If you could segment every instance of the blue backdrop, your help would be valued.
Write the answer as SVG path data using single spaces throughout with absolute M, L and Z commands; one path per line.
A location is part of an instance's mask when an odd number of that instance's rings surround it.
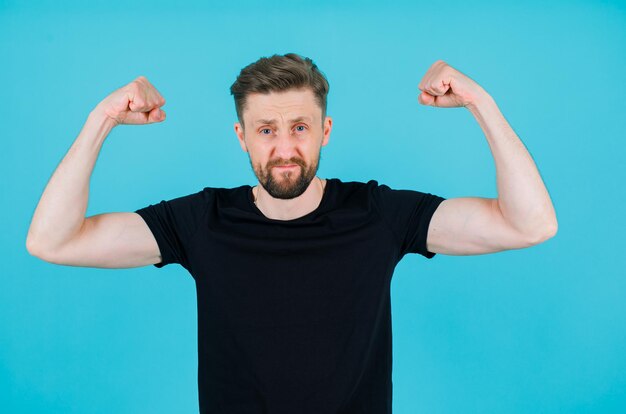
M 454 2 L 280 1 L 197 2 L 175 7 L 166 1 L 107 1 L 19 2 L 0 0 L 0 195 L 4 230 L 0 234 L 0 411 L 9 413 L 188 413 L 197 411 L 196 299 L 194 281 L 180 265 L 112 270 L 51 265 L 27 254 L 25 241 L 32 214 L 49 178 L 76 137 L 89 112 L 105 95 L 144 74 L 166 98 L 167 122 L 158 125 L 117 127 L 106 140 L 92 176 L 88 214 L 133 210 L 155 202 L 195 192 L 206 186 L 235 186 L 257 182 L 232 130 L 236 117 L 229 88 L 241 68 L 262 56 L 293 51 L 312 58 L 330 80 L 328 111 L 335 121 L 330 143 L 323 151 L 319 176 L 363 181 L 375 179 L 392 187 L 426 191 L 449 198 L 464 196 L 496 197 L 495 171 L 488 145 L 476 121 L 467 110 L 424 107 L 417 103 L 417 84 L 434 60 L 441 59 L 473 78 L 491 94 L 536 161 L 553 200 L 560 225 L 556 237 L 533 248 L 480 256 L 407 256 L 398 266 L 392 282 L 394 413 L 609 413 L 626 412 L 626 261 L 624 257 L 625 146 L 626 7 L 623 2 L 572 1 L 512 3 Z

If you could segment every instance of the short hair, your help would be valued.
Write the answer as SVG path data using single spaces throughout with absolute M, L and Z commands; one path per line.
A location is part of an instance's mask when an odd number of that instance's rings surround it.
M 329 85 L 325 76 L 311 59 L 294 53 L 288 53 L 284 55 L 275 54 L 269 57 L 263 57 L 243 68 L 235 81 L 229 89 L 234 98 L 238 121 L 243 125 L 243 112 L 246 106 L 248 95 L 254 93 L 262 93 L 279 92 L 293 89 L 310 88 L 314 94 L 318 105 L 322 111 L 322 123 L 326 117 L 327 97 Z

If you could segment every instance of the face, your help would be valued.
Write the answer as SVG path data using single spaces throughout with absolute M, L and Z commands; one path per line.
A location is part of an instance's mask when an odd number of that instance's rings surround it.
M 261 185 L 273 198 L 290 199 L 300 196 L 307 188 L 317 173 L 322 146 L 327 145 L 332 125 L 332 119 L 328 116 L 322 121 L 322 111 L 316 102 L 314 93 L 309 89 L 292 90 L 262 94 L 257 93 L 249 95 L 243 115 L 245 128 L 239 123 L 235 123 L 235 131 L 243 150 L 249 154 L 251 166 Z

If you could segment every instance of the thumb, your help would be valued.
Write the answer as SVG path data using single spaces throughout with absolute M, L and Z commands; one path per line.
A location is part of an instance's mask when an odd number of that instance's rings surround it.
M 435 97 L 426 92 L 420 92 L 422 93 L 418 95 L 418 102 L 421 104 L 426 105 L 433 106 L 435 101 Z
M 164 111 L 162 109 L 158 108 L 153 108 L 148 114 L 147 119 L 147 123 L 160 122 L 164 121 L 166 116 Z

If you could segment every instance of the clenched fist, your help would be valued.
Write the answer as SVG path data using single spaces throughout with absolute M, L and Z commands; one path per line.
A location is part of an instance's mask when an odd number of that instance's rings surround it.
M 125 124 L 146 124 L 165 121 L 165 112 L 160 108 L 165 104 L 165 100 L 151 83 L 144 76 L 140 76 L 128 84 L 113 92 L 97 105 L 96 110 L 103 113 L 107 117 L 111 119 L 116 125 Z
M 475 104 L 479 98 L 486 94 L 483 88 L 474 81 L 462 73 L 450 66 L 442 60 L 438 60 L 430 67 L 419 83 L 418 88 L 421 92 L 418 97 L 418 102 L 424 105 L 439 107 L 464 107 Z

